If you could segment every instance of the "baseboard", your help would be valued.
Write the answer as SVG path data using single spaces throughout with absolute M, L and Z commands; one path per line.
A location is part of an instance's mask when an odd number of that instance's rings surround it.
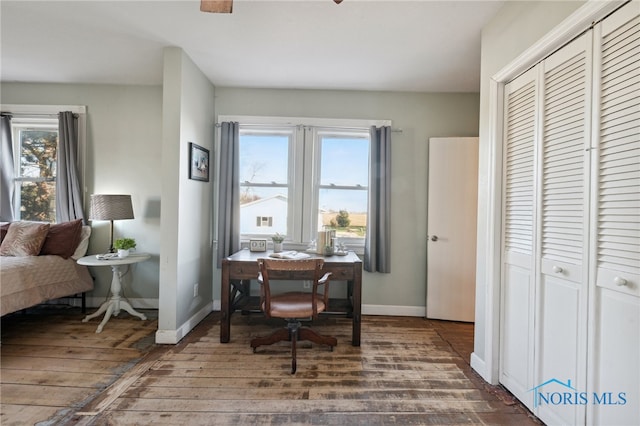
M 425 307 L 413 306 L 404 306 L 382 305 L 362 305 L 362 309 L 361 313 L 364 315 L 396 316 L 424 317 L 426 312 Z M 213 311 L 220 311 L 221 308 L 221 304 L 220 300 L 213 300 Z
M 159 329 L 156 333 L 156 344 L 176 344 L 184 337 L 212 311 L 213 307 L 213 303 L 208 303 L 190 318 L 176 330 L 165 330 Z
M 155 298 L 122 298 L 131 304 L 134 309 L 158 309 L 159 305 L 159 299 Z M 103 303 L 109 299 L 102 297 L 86 297 L 86 303 L 87 309 L 98 308 Z M 70 299 L 72 306 L 81 306 L 81 300 L 75 299 Z
M 483 379 L 489 383 L 491 383 L 491 379 L 486 370 L 486 364 L 484 360 L 480 358 L 473 351 L 470 358 L 470 365 Z
M 373 315 L 396 316 L 425 317 L 427 308 L 418 306 L 408 306 L 386 305 L 362 305 L 362 309 L 361 313 L 364 315 Z

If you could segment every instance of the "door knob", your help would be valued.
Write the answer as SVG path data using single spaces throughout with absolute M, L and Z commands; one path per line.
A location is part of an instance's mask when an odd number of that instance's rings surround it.
M 627 280 L 626 280 L 623 278 L 619 277 L 615 277 L 614 279 L 614 283 L 618 286 L 624 286 L 627 284 Z
M 561 273 L 563 272 L 563 268 L 559 266 L 555 265 L 554 265 L 552 269 L 554 273 Z
M 438 236 L 434 235 L 430 237 L 431 241 L 435 242 L 438 241 Z

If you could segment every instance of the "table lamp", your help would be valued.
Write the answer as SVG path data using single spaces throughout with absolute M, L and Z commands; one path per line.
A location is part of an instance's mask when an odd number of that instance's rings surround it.
M 113 224 L 114 220 L 134 219 L 131 197 L 130 195 L 120 195 L 92 194 L 90 201 L 90 211 L 89 220 L 107 220 L 111 222 L 110 229 L 110 244 L 109 253 L 114 253 L 113 240 Z

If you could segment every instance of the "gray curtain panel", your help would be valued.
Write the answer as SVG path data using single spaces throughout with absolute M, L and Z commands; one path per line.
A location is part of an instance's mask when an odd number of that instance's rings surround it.
M 222 260 L 240 249 L 240 193 L 239 170 L 239 122 L 222 122 L 221 127 L 220 170 L 218 228 L 218 236 L 217 267 L 221 268 Z
M 80 219 L 86 224 L 83 209 L 81 184 L 79 177 L 77 166 L 78 140 L 78 129 L 77 116 L 70 112 L 59 112 L 59 127 L 58 146 L 57 167 L 56 190 L 56 219 L 57 223 Z
M 370 130 L 371 140 L 370 173 L 368 208 L 369 214 L 365 242 L 364 269 L 370 272 L 390 273 L 390 266 L 391 186 L 391 129 L 388 125 L 380 128 L 372 126 Z
M 14 220 L 14 201 L 15 185 L 14 180 L 15 176 L 14 169 L 13 144 L 11 129 L 11 115 L 7 114 L 1 114 L 0 130 L 1 134 L 0 159 L 0 221 L 4 221 L 9 222 Z

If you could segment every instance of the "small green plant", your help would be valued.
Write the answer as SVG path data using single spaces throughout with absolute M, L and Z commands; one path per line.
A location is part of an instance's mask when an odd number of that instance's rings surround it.
M 281 243 L 284 241 L 285 237 L 285 236 L 278 233 L 277 233 L 273 236 L 272 237 L 272 241 L 275 243 Z
M 136 247 L 136 244 L 135 239 L 131 238 L 121 238 L 114 241 L 114 248 L 120 250 L 125 250 L 132 249 Z

